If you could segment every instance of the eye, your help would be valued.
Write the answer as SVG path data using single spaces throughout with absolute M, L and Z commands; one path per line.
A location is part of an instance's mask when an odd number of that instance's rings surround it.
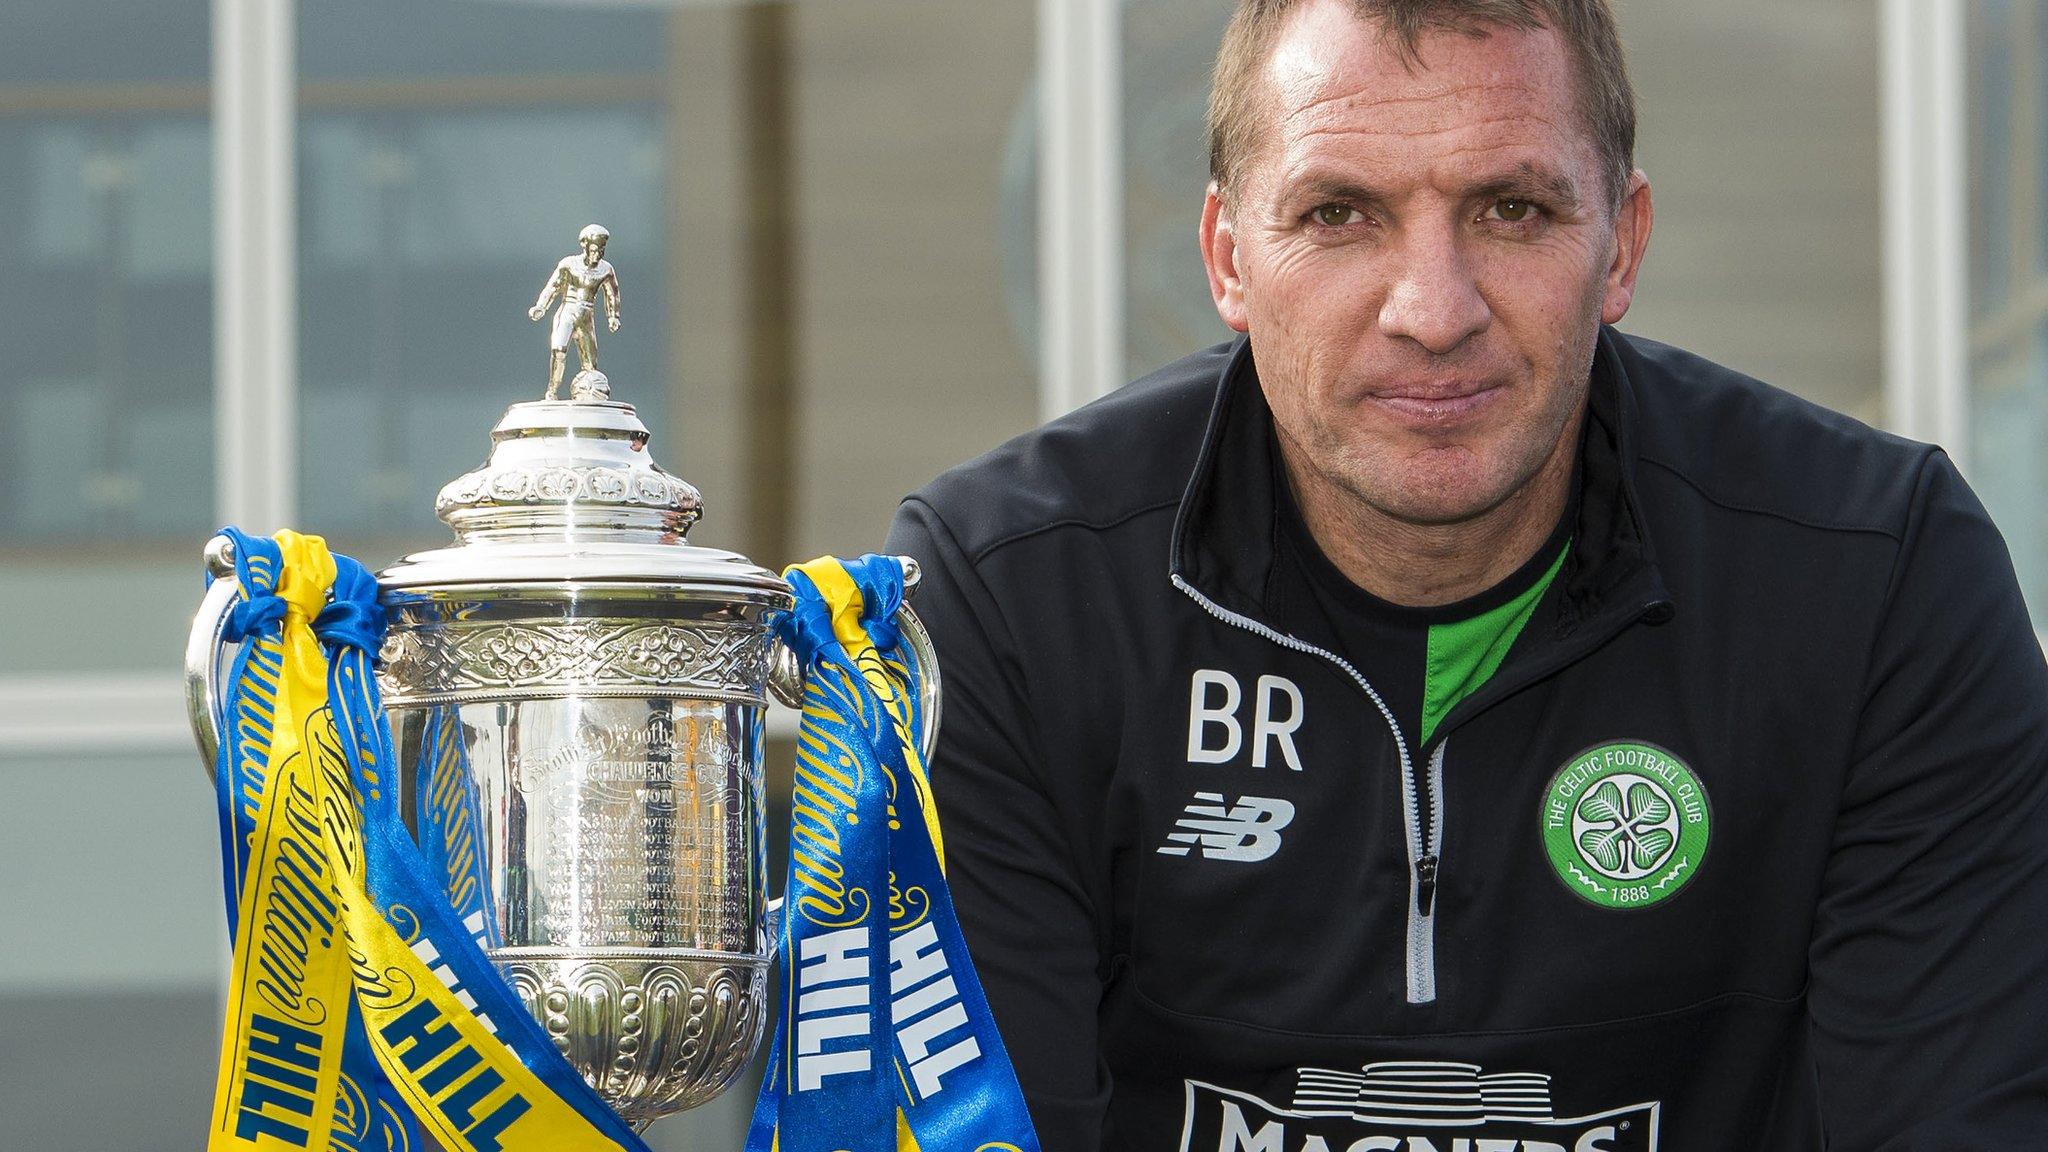
M 1497 218 L 1510 223 L 1521 223 L 1526 221 L 1538 212 L 1536 206 L 1529 201 L 1511 198 L 1504 198 L 1495 202 L 1492 209 Z
M 1329 203 L 1312 209 L 1310 215 L 1317 223 L 1327 227 L 1335 228 L 1359 221 L 1363 218 L 1353 207 L 1338 203 Z

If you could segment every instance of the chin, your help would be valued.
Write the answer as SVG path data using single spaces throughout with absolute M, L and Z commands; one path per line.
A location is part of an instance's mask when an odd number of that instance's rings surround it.
M 1498 504 L 1496 499 L 1475 499 L 1441 491 L 1426 490 L 1397 495 L 1383 511 L 1399 520 L 1417 525 L 1438 526 L 1459 523 L 1477 517 Z
M 1469 457 L 1452 467 L 1420 467 L 1363 478 L 1365 483 L 1354 485 L 1354 491 L 1386 515 L 1414 524 L 1434 526 L 1461 522 L 1478 516 L 1498 506 L 1515 488 L 1492 470 L 1477 466 Z

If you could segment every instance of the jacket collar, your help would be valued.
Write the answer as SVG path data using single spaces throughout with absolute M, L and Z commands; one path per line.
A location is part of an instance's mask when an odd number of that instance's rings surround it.
M 1221 372 L 1201 449 L 1175 518 L 1169 573 L 1225 608 L 1270 623 L 1278 527 L 1272 423 L 1247 338 L 1239 337 Z M 1636 402 L 1617 347 L 1618 334 L 1603 325 L 1596 346 L 1581 444 L 1582 493 L 1571 553 L 1557 581 L 1561 592 L 1556 628 L 1559 639 L 1610 615 L 1640 615 L 1656 623 L 1669 618 L 1672 610 L 1655 559 L 1636 488 Z

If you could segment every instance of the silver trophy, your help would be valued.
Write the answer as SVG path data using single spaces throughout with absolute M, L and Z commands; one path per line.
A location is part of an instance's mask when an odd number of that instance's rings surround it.
M 488 463 L 443 487 L 435 511 L 456 534 L 456 546 L 410 555 L 378 575 L 390 625 L 377 672 L 400 763 L 402 811 L 473 811 L 476 867 L 448 871 L 451 900 L 481 902 L 490 931 L 489 956 L 576 1070 L 635 1127 L 710 1100 L 740 1076 L 762 1037 L 772 951 L 763 828 L 764 721 L 770 691 L 792 705 L 801 699 L 801 669 L 768 629 L 768 615 L 793 603 L 789 585 L 741 555 L 690 545 L 685 537 L 702 512 L 698 490 L 655 465 L 645 449 L 650 435 L 631 405 L 609 401 L 609 383 L 596 369 L 591 314 L 601 291 L 616 323 L 616 275 L 602 257 L 606 233 L 586 228 L 582 253 L 560 262 L 532 316 L 560 289 L 568 319 L 554 324 L 548 396 L 556 394 L 571 336 L 584 362 L 567 399 L 514 403 L 496 424 Z M 190 713 L 209 770 L 218 744 L 221 625 L 239 593 L 223 537 L 208 548 L 215 581 L 195 621 L 186 660 Z M 903 633 L 923 671 L 926 755 L 938 717 L 938 677 L 927 634 L 905 607 Z

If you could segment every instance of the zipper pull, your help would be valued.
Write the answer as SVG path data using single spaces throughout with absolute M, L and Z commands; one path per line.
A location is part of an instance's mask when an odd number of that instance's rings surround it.
M 1431 917 L 1437 884 L 1438 856 L 1433 854 L 1420 857 L 1416 862 L 1416 875 L 1417 879 L 1416 896 L 1418 914 L 1423 917 Z

